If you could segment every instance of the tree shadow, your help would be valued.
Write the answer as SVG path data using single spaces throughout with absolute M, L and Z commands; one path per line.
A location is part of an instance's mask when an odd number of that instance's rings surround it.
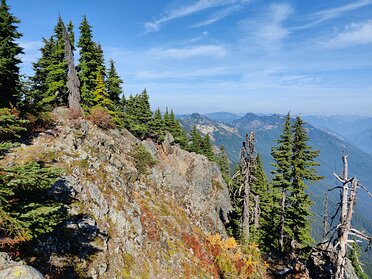
M 65 215 L 65 221 L 56 226 L 54 230 L 49 233 L 23 244 L 20 248 L 20 255 L 26 262 L 37 269 L 48 278 L 90 278 L 87 274 L 87 267 L 93 256 L 102 250 L 108 238 L 105 232 L 100 231 L 95 220 L 87 214 L 78 213 L 76 214 L 69 214 L 68 210 L 68 206 L 74 202 L 78 202 L 75 197 L 75 191 L 66 180 L 61 179 L 55 183 L 50 191 L 50 195 L 56 201 L 65 204 L 60 213 Z

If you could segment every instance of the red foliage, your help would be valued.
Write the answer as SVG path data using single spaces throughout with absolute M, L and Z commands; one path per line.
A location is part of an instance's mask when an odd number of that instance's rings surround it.
M 89 116 L 89 120 L 90 120 L 97 126 L 101 128 L 106 130 L 109 129 L 113 129 L 116 127 L 115 124 L 107 110 L 103 109 L 105 108 L 98 107 L 96 107 L 92 109 Z

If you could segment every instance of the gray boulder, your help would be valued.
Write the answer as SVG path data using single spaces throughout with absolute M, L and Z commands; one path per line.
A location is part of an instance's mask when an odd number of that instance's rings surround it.
M 5 253 L 0 253 L 0 279 L 44 279 L 44 277 L 40 272 L 33 268 L 24 264 L 23 262 L 16 262 L 11 260 L 9 256 Z

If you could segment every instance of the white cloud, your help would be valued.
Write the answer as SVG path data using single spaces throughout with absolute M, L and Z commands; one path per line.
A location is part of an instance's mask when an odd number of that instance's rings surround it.
M 294 28 L 292 29 L 303 29 L 312 27 L 315 25 L 331 19 L 336 18 L 343 15 L 344 14 L 361 8 L 369 5 L 372 4 L 372 0 L 358 0 L 360 1 L 355 1 L 352 3 L 341 6 L 334 8 L 322 10 L 304 17 L 305 20 L 311 20 L 311 22 Z
M 179 79 L 177 78 L 186 79 L 199 79 L 203 78 L 216 76 L 221 75 L 226 73 L 226 69 L 223 67 L 217 67 L 215 68 L 207 68 L 194 70 L 184 71 L 164 71 L 158 72 L 146 71 L 142 71 L 135 74 L 135 78 L 145 80 L 149 80 L 170 79 Z
M 358 23 L 352 23 L 346 26 L 343 31 L 339 33 L 334 37 L 327 41 L 323 43 L 323 46 L 329 48 L 341 48 L 354 46 L 368 44 L 372 44 L 372 19 L 367 21 Z
M 198 0 L 192 4 L 176 7 L 178 8 L 171 9 L 165 12 L 164 15 L 157 19 L 152 20 L 145 23 L 144 26 L 147 32 L 154 32 L 160 30 L 161 27 L 168 22 L 175 19 L 187 16 L 212 8 L 235 4 L 236 3 L 245 3 L 250 0 Z
M 196 46 L 193 46 L 181 48 L 158 49 L 152 49 L 151 52 L 155 55 L 159 57 L 180 58 L 187 58 L 203 56 L 216 57 L 222 57 L 226 55 L 226 51 L 224 47 L 223 46 L 215 45 L 200 45 Z
M 197 23 L 191 26 L 191 27 L 195 28 L 209 25 L 221 20 L 224 18 L 229 16 L 233 14 L 242 10 L 244 6 L 245 5 L 238 4 L 225 8 L 223 8 L 218 11 L 208 19 L 204 21 Z
M 252 39 L 257 43 L 268 48 L 275 48 L 279 46 L 282 40 L 290 34 L 290 31 L 283 24 L 286 19 L 293 13 L 293 9 L 291 5 L 284 3 L 279 4 L 270 4 L 269 10 L 266 14 L 261 16 L 254 20 L 249 19 L 241 23 L 245 32 L 248 32 L 248 36 L 244 41 L 252 41 Z
M 24 53 L 22 56 L 22 60 L 24 63 L 29 62 L 35 62 L 35 61 L 39 55 L 40 49 L 43 45 L 42 41 L 19 41 L 19 45 L 23 48 Z

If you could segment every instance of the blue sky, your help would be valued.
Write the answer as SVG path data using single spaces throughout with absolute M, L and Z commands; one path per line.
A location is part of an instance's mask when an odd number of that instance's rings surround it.
M 372 116 L 372 0 L 339 1 L 333 0 L 287 1 L 231 0 L 149 0 L 125 1 L 79 0 L 8 0 L 13 13 L 22 21 L 19 28 L 24 35 L 20 43 L 25 49 L 23 73 L 31 74 L 31 63 L 37 59 L 41 45 L 41 38 L 50 36 L 59 14 L 67 21 L 71 19 L 77 27 L 84 14 L 93 27 L 94 39 L 104 47 L 106 60 L 113 58 L 124 82 L 125 94 L 138 93 L 147 87 L 153 108 L 172 107 L 178 113 L 223 111 L 242 112 L 284 113 L 289 112 L 307 114 L 359 114 Z

